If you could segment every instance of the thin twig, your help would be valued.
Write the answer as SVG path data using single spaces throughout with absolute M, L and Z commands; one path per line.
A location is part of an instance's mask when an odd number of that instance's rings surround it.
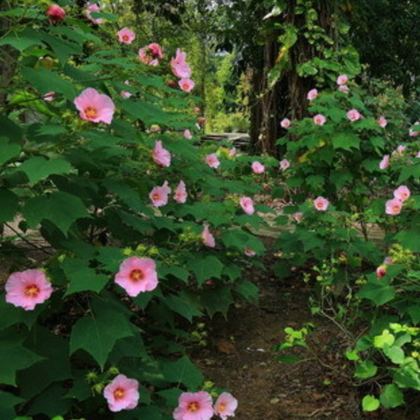
M 49 255 L 52 255 L 52 253 L 46 251 L 45 248 L 41 247 L 39 247 L 31 242 L 24 236 L 20 233 L 13 227 L 10 224 L 6 223 L 4 224 L 11 230 L 21 239 L 30 246 L 37 250 L 41 251 Z

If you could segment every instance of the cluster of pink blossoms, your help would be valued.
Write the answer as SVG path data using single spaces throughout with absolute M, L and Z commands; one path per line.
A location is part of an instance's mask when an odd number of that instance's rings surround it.
M 410 190 L 405 186 L 404 185 L 399 187 L 393 192 L 394 198 L 392 199 L 387 201 L 385 206 L 385 210 L 386 214 L 392 215 L 396 215 L 400 214 L 404 202 L 409 199 L 409 198 L 411 194 Z
M 172 191 L 168 184 L 168 181 L 165 181 L 163 185 L 154 187 L 150 192 L 149 197 L 154 207 L 161 207 L 167 205 L 168 201 L 169 195 Z M 188 196 L 185 183 L 181 180 L 178 185 L 175 191 L 174 198 L 176 202 L 181 204 L 185 203 Z
M 221 393 L 213 407 L 211 395 L 208 392 L 202 391 L 194 393 L 182 393 L 179 398 L 178 402 L 178 406 L 173 413 L 173 418 L 176 420 L 210 420 L 214 415 L 218 415 L 222 420 L 226 420 L 229 417 L 234 416 L 239 402 L 229 393 Z
M 103 23 L 103 19 L 101 18 L 96 18 L 92 17 L 91 13 L 98 13 L 100 12 L 100 8 L 97 3 L 92 3 L 88 5 L 84 12 L 84 13 L 88 19 L 92 22 L 96 24 L 100 24 Z
M 151 43 L 151 44 L 139 49 L 138 53 L 139 57 L 139 60 L 145 64 L 151 66 L 156 66 L 159 64 L 159 60 L 163 58 L 163 52 L 162 48 L 159 44 L 155 43 Z

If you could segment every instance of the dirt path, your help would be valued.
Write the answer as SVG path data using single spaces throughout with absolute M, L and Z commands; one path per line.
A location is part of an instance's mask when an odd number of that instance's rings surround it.
M 239 401 L 239 406 L 235 420 L 300 420 L 304 419 L 325 420 L 359 420 L 364 419 L 387 420 L 410 420 L 419 419 L 412 409 L 405 409 L 367 414 L 361 414 L 359 390 L 352 384 L 353 366 L 343 356 L 347 340 L 345 334 L 329 319 L 311 316 L 308 306 L 308 291 L 298 285 L 280 284 L 263 276 L 257 280 L 261 289 L 259 308 L 251 306 L 238 307 L 231 310 L 227 321 L 222 318 L 214 319 L 210 326 L 210 334 L 214 339 L 212 347 L 195 354 L 195 360 L 203 370 L 207 378 L 220 387 L 230 391 Z M 273 347 L 284 340 L 284 328 L 289 326 L 299 330 L 306 322 L 313 322 L 316 327 L 307 340 L 311 351 L 302 348 L 292 352 L 308 360 L 293 364 L 284 364 L 274 360 Z

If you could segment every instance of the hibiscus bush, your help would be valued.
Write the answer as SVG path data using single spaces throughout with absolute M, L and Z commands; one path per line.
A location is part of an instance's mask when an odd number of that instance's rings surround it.
M 276 164 L 241 155 L 233 149 L 211 144 L 201 147 L 196 144 L 203 120 L 197 116 L 199 100 L 191 94 L 194 84 L 184 50 L 168 51 L 157 43 L 143 45 L 118 17 L 93 2 L 80 9 L 72 1 L 62 0 L 52 6 L 33 1 L 0 13 L 10 26 L 0 39 L 0 46 L 6 46 L 16 56 L 16 71 L 5 89 L 8 98 L 0 113 L 1 223 L 8 233 L 1 241 L 1 256 L 7 259 L 9 272 L 4 281 L 5 292 L 0 301 L 1 366 L 0 417 L 5 420 L 21 414 L 39 420 L 57 416 L 110 419 L 210 419 L 215 413 L 224 418 L 233 415 L 238 403 L 233 396 L 203 387 L 203 375 L 185 353 L 190 344 L 189 325 L 205 315 L 226 314 L 236 299 L 256 302 L 258 288 L 242 274 L 244 263 L 259 265 L 252 257 L 264 253 L 264 244 L 253 233 L 265 220 L 258 215 L 271 209 L 253 202 L 254 194 L 262 193 L 267 171 Z
M 312 305 L 312 312 L 325 314 L 351 330 L 365 328 L 366 334 L 356 337 L 346 353 L 347 358 L 355 364 L 355 382 L 365 393 L 362 403 L 364 411 L 376 411 L 380 406 L 391 408 L 404 404 L 403 390 L 408 389 L 419 390 L 418 313 L 418 218 L 416 212 L 418 208 L 419 144 L 416 138 L 419 133 L 418 123 L 411 125 L 405 116 L 403 103 L 395 99 L 390 100 L 385 96 L 373 98 L 342 74 L 336 79 L 337 87 L 319 93 L 315 88 L 308 93 L 309 111 L 314 115 L 299 121 L 283 120 L 281 125 L 289 131 L 288 136 L 279 140 L 279 144 L 287 146 L 287 152 L 282 162 L 284 189 L 292 202 L 276 220 L 281 225 L 291 220 L 295 227 L 292 231 L 283 232 L 275 246 L 282 251 L 282 259 L 276 266 L 277 276 L 284 277 L 299 275 L 308 282 L 313 279 L 319 292 Z

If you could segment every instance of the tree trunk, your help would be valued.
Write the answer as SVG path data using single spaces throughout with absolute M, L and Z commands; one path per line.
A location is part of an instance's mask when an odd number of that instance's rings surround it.
M 17 61 L 19 54 L 17 50 L 7 45 L 5 45 L 0 47 L 0 66 L 1 78 L 0 87 L 2 90 L 8 87 L 15 72 Z M 10 28 L 10 21 L 6 18 L 0 16 L 0 36 L 4 35 Z M 0 92 L 0 107 L 2 107 L 6 104 L 8 92 Z M 0 10 L 1 12 L 9 10 L 11 4 L 8 2 L 0 2 Z

